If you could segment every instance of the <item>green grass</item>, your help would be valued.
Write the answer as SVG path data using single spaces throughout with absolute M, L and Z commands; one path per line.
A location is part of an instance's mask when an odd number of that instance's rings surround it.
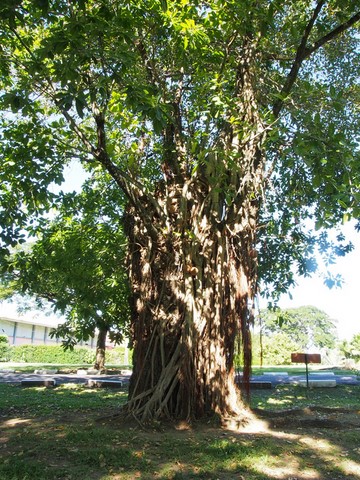
M 11 409 L 15 412 L 20 412 L 28 416 L 33 417 L 40 415 L 47 415 L 91 410 L 95 411 L 116 408 L 127 400 L 127 392 L 123 391 L 113 391 L 106 389 L 95 390 L 72 384 L 65 384 L 55 388 L 47 388 L 43 387 L 37 388 L 24 388 L 17 384 L 0 384 L 0 390 L 1 394 L 0 405 L 0 409 Z
M 335 408 L 360 409 L 360 386 L 344 385 L 333 388 L 316 388 L 308 390 L 300 385 L 280 385 L 270 390 L 252 390 L 250 404 L 252 408 L 259 408 L 265 410 L 271 410 L 275 411 L 299 408 L 304 408 L 312 406 Z
M 232 480 L 236 479 L 259 480 L 298 478 L 313 478 L 319 480 L 351 479 L 356 480 L 360 479 L 360 429 L 346 427 L 335 430 L 309 427 L 305 428 L 289 424 L 277 431 L 270 428 L 257 432 L 237 432 L 216 428 L 209 424 L 202 424 L 193 429 L 176 429 L 169 425 L 161 429 L 141 431 L 136 423 L 124 425 L 109 415 L 118 412 L 120 405 L 126 400 L 126 392 L 101 389 L 91 389 L 71 384 L 53 388 L 23 388 L 17 385 L 0 384 L 0 411 L 1 429 L 0 456 L 0 480 L 133 480 L 138 478 L 142 480 L 171 480 L 189 479 L 196 480 Z M 343 386 L 332 389 L 319 389 L 307 392 L 304 388 L 292 386 L 281 386 L 276 389 L 253 391 L 251 405 L 267 411 L 312 406 L 325 406 L 352 409 L 355 420 L 360 408 L 360 387 Z

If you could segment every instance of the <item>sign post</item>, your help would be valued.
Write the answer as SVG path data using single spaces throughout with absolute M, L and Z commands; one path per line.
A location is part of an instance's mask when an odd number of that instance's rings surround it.
M 309 379 L 308 364 L 311 363 L 321 363 L 321 356 L 320 354 L 300 353 L 292 353 L 291 355 L 291 359 L 292 363 L 305 363 L 306 369 L 306 378 L 307 390 L 309 387 Z

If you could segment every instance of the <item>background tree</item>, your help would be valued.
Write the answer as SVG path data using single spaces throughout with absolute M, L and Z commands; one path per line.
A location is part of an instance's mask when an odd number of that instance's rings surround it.
M 126 336 L 129 321 L 128 290 L 126 273 L 124 268 L 125 250 L 125 239 L 118 221 L 110 221 L 107 211 L 112 201 L 107 191 L 107 202 L 102 203 L 104 193 L 100 185 L 96 186 L 92 180 L 88 180 L 81 195 L 70 194 L 63 198 L 61 208 L 57 216 L 38 232 L 39 240 L 18 250 L 11 256 L 5 269 L 3 280 L 6 298 L 18 293 L 34 296 L 38 307 L 43 308 L 45 302 L 49 302 L 55 312 L 65 316 L 66 320 L 53 331 L 53 335 L 63 339 L 64 348 L 71 348 L 80 341 L 97 335 L 95 369 L 104 370 L 106 343 L 107 336 L 113 343 L 120 343 Z M 120 202 L 118 198 L 117 207 Z
M 321 349 L 331 349 L 335 348 L 337 336 L 335 321 L 330 318 L 326 313 L 313 306 L 304 306 L 299 308 L 268 310 L 261 312 L 262 328 L 265 336 L 283 332 L 296 343 L 302 350 L 310 348 Z
M 62 181 L 62 166 L 75 157 L 110 176 L 127 200 L 124 222 L 129 254 L 128 266 L 132 295 L 132 332 L 134 344 L 134 368 L 127 411 L 143 421 L 164 416 L 191 418 L 216 413 L 223 417 L 243 412 L 232 373 L 236 333 L 241 332 L 245 358 L 245 378 L 249 376 L 250 352 L 250 327 L 253 317 L 251 305 L 261 279 L 264 285 L 263 294 L 285 291 L 293 282 L 292 261 L 301 275 L 314 270 L 315 241 L 319 240 L 320 249 L 327 249 L 326 233 L 309 231 L 308 218 L 318 229 L 331 227 L 347 216 L 359 216 L 359 150 L 355 140 L 359 125 L 359 111 L 356 107 L 359 68 L 357 23 L 360 15 L 353 0 L 282 1 L 231 1 L 135 0 L 122 5 L 108 0 L 51 1 L 9 0 L 1 6 L 1 72 L 2 108 L 9 111 L 2 117 L 1 140 L 2 168 L 1 173 L 1 215 L 3 252 L 20 240 L 25 228 L 34 228 L 55 200 L 48 190 L 49 183 Z M 341 255 L 349 248 L 339 236 Z

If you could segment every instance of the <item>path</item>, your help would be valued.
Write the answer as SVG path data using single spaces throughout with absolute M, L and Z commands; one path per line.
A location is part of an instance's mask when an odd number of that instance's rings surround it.
M 121 380 L 124 385 L 129 384 L 130 374 L 127 373 L 114 375 L 101 375 L 69 374 L 36 374 L 8 372 L 0 370 L 0 383 L 19 383 L 26 378 L 27 379 L 44 379 L 55 378 L 57 384 L 71 383 L 82 384 L 87 383 L 88 380 Z M 270 382 L 274 386 L 281 384 L 297 384 L 302 381 L 306 381 L 306 375 L 288 375 L 275 373 L 265 373 L 261 375 L 252 376 L 251 380 L 258 382 Z M 335 379 L 337 384 L 360 385 L 359 377 L 355 375 L 336 375 L 325 373 L 310 373 L 309 379 Z

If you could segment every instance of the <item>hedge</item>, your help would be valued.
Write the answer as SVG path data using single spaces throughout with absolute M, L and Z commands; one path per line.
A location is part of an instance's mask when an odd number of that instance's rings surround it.
M 9 360 L 16 362 L 37 363 L 60 364 L 90 364 L 94 362 L 95 358 L 95 351 L 84 347 L 74 347 L 74 349 L 65 351 L 60 345 L 19 345 L 19 346 L 10 346 L 10 356 Z
M 105 364 L 114 365 L 124 365 L 127 363 L 131 364 L 132 362 L 132 351 L 129 352 L 128 358 L 128 362 L 125 362 L 125 347 L 123 346 L 118 346 L 111 349 L 107 350 L 106 349 L 105 358 Z
M 0 343 L 0 361 L 5 362 L 10 360 L 10 347 L 8 344 L 4 343 Z

